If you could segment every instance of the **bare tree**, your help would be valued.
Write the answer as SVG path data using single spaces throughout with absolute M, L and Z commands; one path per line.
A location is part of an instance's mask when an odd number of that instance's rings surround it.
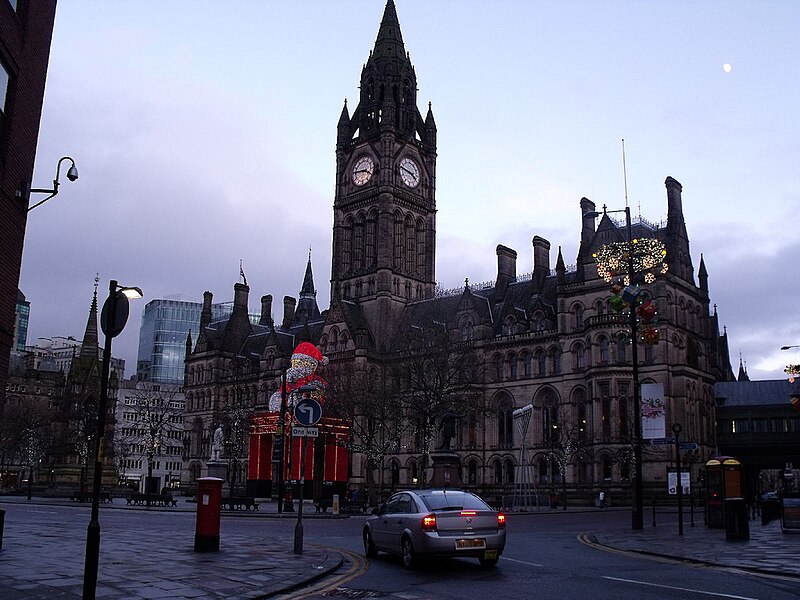
M 326 370 L 328 385 L 325 396 L 325 410 L 327 414 L 344 420 L 350 426 L 350 435 L 345 442 L 350 452 L 360 454 L 364 457 L 363 474 L 367 484 L 367 494 L 371 501 L 377 498 L 376 482 L 373 472 L 381 467 L 386 456 L 398 452 L 403 431 L 409 424 L 402 419 L 402 407 L 398 400 L 395 389 L 387 377 L 387 370 L 384 366 L 376 364 L 358 369 L 351 363 L 332 363 Z
M 543 443 L 550 473 L 551 493 L 555 490 L 554 468 L 558 469 L 562 486 L 563 507 L 566 511 L 566 473 L 568 465 L 574 464 L 577 459 L 589 459 L 590 453 L 586 429 L 586 423 L 581 421 L 577 416 L 571 405 L 564 403 L 558 403 L 553 396 L 551 401 L 545 398 L 544 411 L 543 430 L 544 436 Z
M 226 458 L 232 462 L 231 495 L 235 496 L 240 473 L 247 460 L 251 418 L 255 411 L 257 395 L 257 383 L 258 365 L 252 363 L 245 357 L 237 355 L 229 363 L 221 398 L 218 407 L 217 423 L 222 427 L 224 434 L 223 444 Z
M 487 410 L 481 388 L 485 370 L 481 356 L 470 341 L 456 340 L 456 333 L 448 328 L 445 322 L 431 319 L 425 322 L 404 327 L 397 339 L 396 347 L 400 348 L 388 362 L 391 380 L 396 381 L 397 394 L 403 415 L 412 427 L 411 434 L 420 442 L 422 457 L 422 484 L 426 484 L 429 459 L 439 432 L 443 433 L 443 445 L 447 445 L 453 434 L 451 429 L 458 420 L 470 415 L 484 414 Z
M 29 501 L 31 499 L 32 487 L 34 476 L 34 469 L 47 454 L 51 443 L 50 426 L 52 419 L 52 415 L 47 405 L 29 398 L 21 398 L 11 405 L 6 406 L 3 417 L 3 421 L 7 426 L 10 450 L 18 458 L 20 466 L 25 465 L 27 472 L 28 484 L 27 488 Z

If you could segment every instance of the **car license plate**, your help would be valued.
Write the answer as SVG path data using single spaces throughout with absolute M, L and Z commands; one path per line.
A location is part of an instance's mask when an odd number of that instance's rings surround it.
M 456 549 L 460 550 L 475 549 L 481 549 L 486 547 L 486 543 L 485 539 L 481 538 L 473 538 L 469 539 L 456 539 Z
M 496 559 L 498 556 L 498 551 L 495 549 L 491 550 L 486 550 L 484 554 L 484 559 Z

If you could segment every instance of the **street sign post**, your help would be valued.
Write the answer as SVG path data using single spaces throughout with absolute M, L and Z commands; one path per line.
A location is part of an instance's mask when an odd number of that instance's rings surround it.
M 654 438 L 650 440 L 652 445 L 671 445 L 675 443 L 675 439 L 673 438 Z
M 319 429 L 316 427 L 303 427 L 293 426 L 291 432 L 293 437 L 306 437 L 317 438 L 319 435 Z
M 318 401 L 312 398 L 303 398 L 296 403 L 294 410 L 295 419 L 302 425 L 309 426 L 315 425 L 320 419 L 322 415 L 322 408 Z

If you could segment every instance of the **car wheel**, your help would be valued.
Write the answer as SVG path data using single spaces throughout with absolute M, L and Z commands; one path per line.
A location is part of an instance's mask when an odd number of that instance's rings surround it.
M 367 558 L 374 558 L 378 556 L 378 551 L 376 547 L 373 542 L 372 536 L 368 529 L 364 529 L 363 538 L 365 554 Z
M 489 568 L 495 567 L 498 564 L 499 558 L 488 558 L 490 559 L 483 558 L 479 558 L 479 561 L 482 567 Z
M 407 536 L 402 538 L 402 562 L 404 567 L 408 569 L 414 569 L 418 565 L 411 540 Z

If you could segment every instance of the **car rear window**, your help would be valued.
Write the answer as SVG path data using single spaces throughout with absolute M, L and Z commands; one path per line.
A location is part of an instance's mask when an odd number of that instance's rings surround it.
M 422 500 L 425 504 L 428 510 L 434 511 L 439 510 L 492 510 L 485 502 L 478 497 L 470 493 L 455 491 L 448 492 L 440 491 L 434 491 L 420 494 Z

